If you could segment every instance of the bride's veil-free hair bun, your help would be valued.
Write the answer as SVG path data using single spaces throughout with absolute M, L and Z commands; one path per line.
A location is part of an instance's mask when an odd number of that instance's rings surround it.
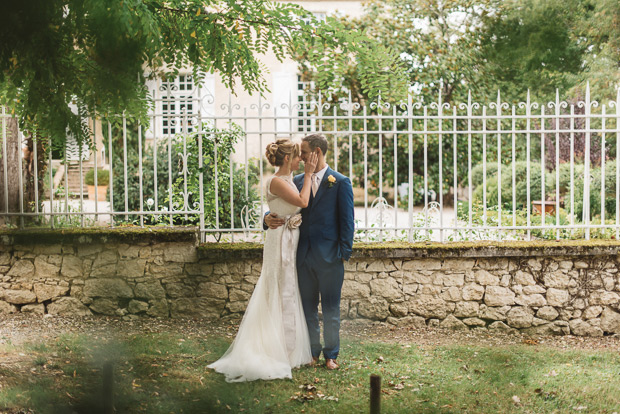
M 274 142 L 267 145 L 265 155 L 268 161 L 272 166 L 277 167 L 284 165 L 284 158 L 289 155 L 291 160 L 296 156 L 300 154 L 299 144 L 293 143 L 289 138 L 282 138 L 284 139 L 279 139 Z

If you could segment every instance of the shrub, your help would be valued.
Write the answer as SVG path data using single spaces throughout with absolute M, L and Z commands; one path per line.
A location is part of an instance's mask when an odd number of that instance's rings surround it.
M 109 186 L 109 171 L 102 169 L 97 169 L 97 186 Z M 95 169 L 90 169 L 86 174 L 84 180 L 87 185 L 95 185 L 95 181 L 94 179 L 95 173 Z

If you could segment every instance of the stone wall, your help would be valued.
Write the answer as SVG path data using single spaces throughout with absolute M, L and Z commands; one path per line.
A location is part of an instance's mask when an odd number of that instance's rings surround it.
M 451 328 L 472 328 L 507 331 L 520 330 L 530 333 L 598 336 L 620 332 L 620 242 L 585 242 L 440 244 L 404 245 L 387 244 L 355 245 L 353 259 L 347 263 L 341 309 L 343 318 L 363 318 L 417 326 L 436 325 Z M 263 247 L 252 244 L 211 244 L 198 246 L 195 229 L 177 230 L 122 229 L 101 231 L 29 232 L 7 232 L 0 234 L 0 313 L 27 312 L 67 315 L 105 314 L 133 318 L 141 316 L 216 318 L 241 315 L 260 275 Z

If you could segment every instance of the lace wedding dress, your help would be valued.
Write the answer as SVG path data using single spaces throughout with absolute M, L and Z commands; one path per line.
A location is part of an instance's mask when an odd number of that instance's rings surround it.
M 272 179 L 283 179 L 297 191 L 291 176 L 277 178 L 273 176 L 266 183 L 267 199 L 270 211 L 286 219 L 286 224 L 276 229 L 268 229 L 264 245 L 262 271 L 249 302 L 235 339 L 227 351 L 219 360 L 208 366 L 216 371 L 225 375 L 228 382 L 238 382 L 262 379 L 292 378 L 291 369 L 312 362 L 309 337 L 305 320 L 298 286 L 296 266 L 296 254 L 299 237 L 300 209 L 269 192 Z

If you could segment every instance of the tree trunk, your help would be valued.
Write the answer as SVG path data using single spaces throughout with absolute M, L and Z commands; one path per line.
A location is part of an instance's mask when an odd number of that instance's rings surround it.
M 5 213 L 12 213 L 20 211 L 19 189 L 19 168 L 18 159 L 21 155 L 21 144 L 19 141 L 18 127 L 17 118 L 13 117 L 11 118 L 5 118 L 6 126 L 6 133 L 0 149 L 0 214 Z M 0 219 L 0 224 L 17 223 L 17 216 L 2 216 Z M 0 121 L 0 128 L 2 128 L 2 121 Z M 6 141 L 6 154 L 4 151 Z

